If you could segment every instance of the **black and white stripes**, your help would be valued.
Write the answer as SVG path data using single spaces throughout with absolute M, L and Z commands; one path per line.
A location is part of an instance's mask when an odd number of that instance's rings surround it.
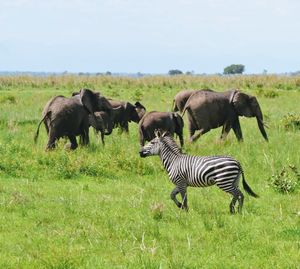
M 237 200 L 239 203 L 238 211 L 241 212 L 243 204 L 244 197 L 243 193 L 239 190 L 239 179 L 242 174 L 244 189 L 252 196 L 257 197 L 245 181 L 243 171 L 239 163 L 239 162 L 228 156 L 214 156 L 204 157 L 182 154 L 180 149 L 171 137 L 166 135 L 162 135 L 155 138 L 144 147 L 140 152 L 141 157 L 145 157 L 153 155 L 159 155 L 165 168 L 167 171 L 171 181 L 176 185 L 175 189 L 171 192 L 171 199 L 175 202 L 177 206 L 182 208 L 187 209 L 187 196 L 186 191 L 188 186 L 195 187 L 205 187 L 213 185 L 216 185 L 226 192 L 231 194 L 233 198 L 230 204 L 230 212 L 234 214 L 234 207 Z M 178 201 L 176 196 L 180 192 L 183 202 L 183 204 Z

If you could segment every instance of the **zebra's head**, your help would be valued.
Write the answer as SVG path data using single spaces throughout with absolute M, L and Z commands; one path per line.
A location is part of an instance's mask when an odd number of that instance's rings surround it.
M 160 154 L 161 142 L 162 139 L 169 134 L 166 132 L 162 133 L 158 130 L 157 130 L 153 133 L 155 133 L 155 138 L 153 139 L 143 147 L 141 149 L 139 153 L 142 158 L 150 156 L 158 155 Z

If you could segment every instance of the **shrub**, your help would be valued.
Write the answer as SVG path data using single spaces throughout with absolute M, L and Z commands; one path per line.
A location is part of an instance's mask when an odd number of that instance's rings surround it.
M 270 184 L 272 188 L 281 193 L 285 193 L 285 194 L 294 192 L 300 185 L 300 175 L 298 172 L 297 168 L 293 165 L 289 165 L 288 167 L 283 167 L 280 173 L 275 174 L 271 176 L 270 180 Z
M 3 95 L 5 96 L 1 96 L 0 99 L 0 103 L 16 104 L 14 103 L 16 103 L 16 99 L 15 96 L 11 95 Z
M 256 91 L 256 95 L 261 97 L 270 98 L 274 98 L 279 96 L 278 92 L 277 92 L 273 90 L 263 90 L 262 88 L 258 88 Z
M 289 114 L 285 115 L 281 121 L 283 126 L 285 130 L 300 130 L 300 116 L 299 114 L 287 113 Z
M 153 217 L 153 219 L 157 220 L 161 220 L 163 218 L 163 214 L 164 210 L 165 207 L 163 203 L 155 203 L 151 206 L 151 210 Z

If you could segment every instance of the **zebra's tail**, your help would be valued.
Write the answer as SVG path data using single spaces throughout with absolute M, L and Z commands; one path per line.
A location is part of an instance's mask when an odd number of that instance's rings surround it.
M 241 175 L 242 173 L 242 179 L 243 187 L 248 194 L 256 198 L 260 197 L 255 193 L 254 192 L 247 183 L 244 176 L 244 172 L 242 170 Z

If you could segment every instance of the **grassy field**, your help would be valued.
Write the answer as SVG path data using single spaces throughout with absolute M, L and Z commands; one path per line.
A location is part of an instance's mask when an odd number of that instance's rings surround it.
M 272 174 L 282 178 L 292 178 L 292 171 L 287 174 L 281 173 L 283 168 L 290 172 L 289 164 L 300 171 L 300 132 L 296 125 L 287 131 L 283 124 L 290 120 L 284 116 L 292 113 L 299 116 L 300 77 L 254 76 L 220 77 L 215 76 L 199 77 L 180 76 L 176 77 L 147 77 L 138 79 L 103 77 L 66 76 L 44 78 L 22 77 L 0 77 L 0 268 L 54 268 L 58 269 L 89 268 L 300 268 L 300 181 L 292 193 L 282 193 L 273 188 L 271 182 Z M 37 145 L 33 144 L 33 138 L 44 104 L 54 95 L 68 95 L 83 87 L 100 90 L 105 96 L 133 102 L 140 100 L 149 110 L 170 111 L 173 97 L 180 89 L 209 87 L 221 91 L 233 87 L 257 96 L 265 117 L 270 142 L 266 143 L 259 132 L 255 119 L 240 119 L 245 142 L 238 144 L 232 131 L 225 142 L 218 141 L 221 129 L 210 131 L 193 144 L 186 144 L 183 151 L 197 155 L 231 155 L 240 161 L 244 169 L 246 178 L 251 188 L 261 196 L 258 200 L 245 195 L 243 215 L 229 215 L 230 196 L 221 191 L 217 187 L 188 189 L 190 211 L 186 213 L 179 210 L 168 197 L 173 187 L 163 169 L 158 157 L 140 159 L 137 127 L 135 123 L 130 124 L 130 135 L 121 134 L 116 130 L 106 138 L 105 149 L 94 133 L 90 131 L 91 143 L 88 147 L 79 147 L 74 153 L 64 150 L 64 141 L 60 141 L 57 149 L 51 152 L 44 152 L 47 138 L 43 127 Z M 187 127 L 184 132 L 187 138 Z

